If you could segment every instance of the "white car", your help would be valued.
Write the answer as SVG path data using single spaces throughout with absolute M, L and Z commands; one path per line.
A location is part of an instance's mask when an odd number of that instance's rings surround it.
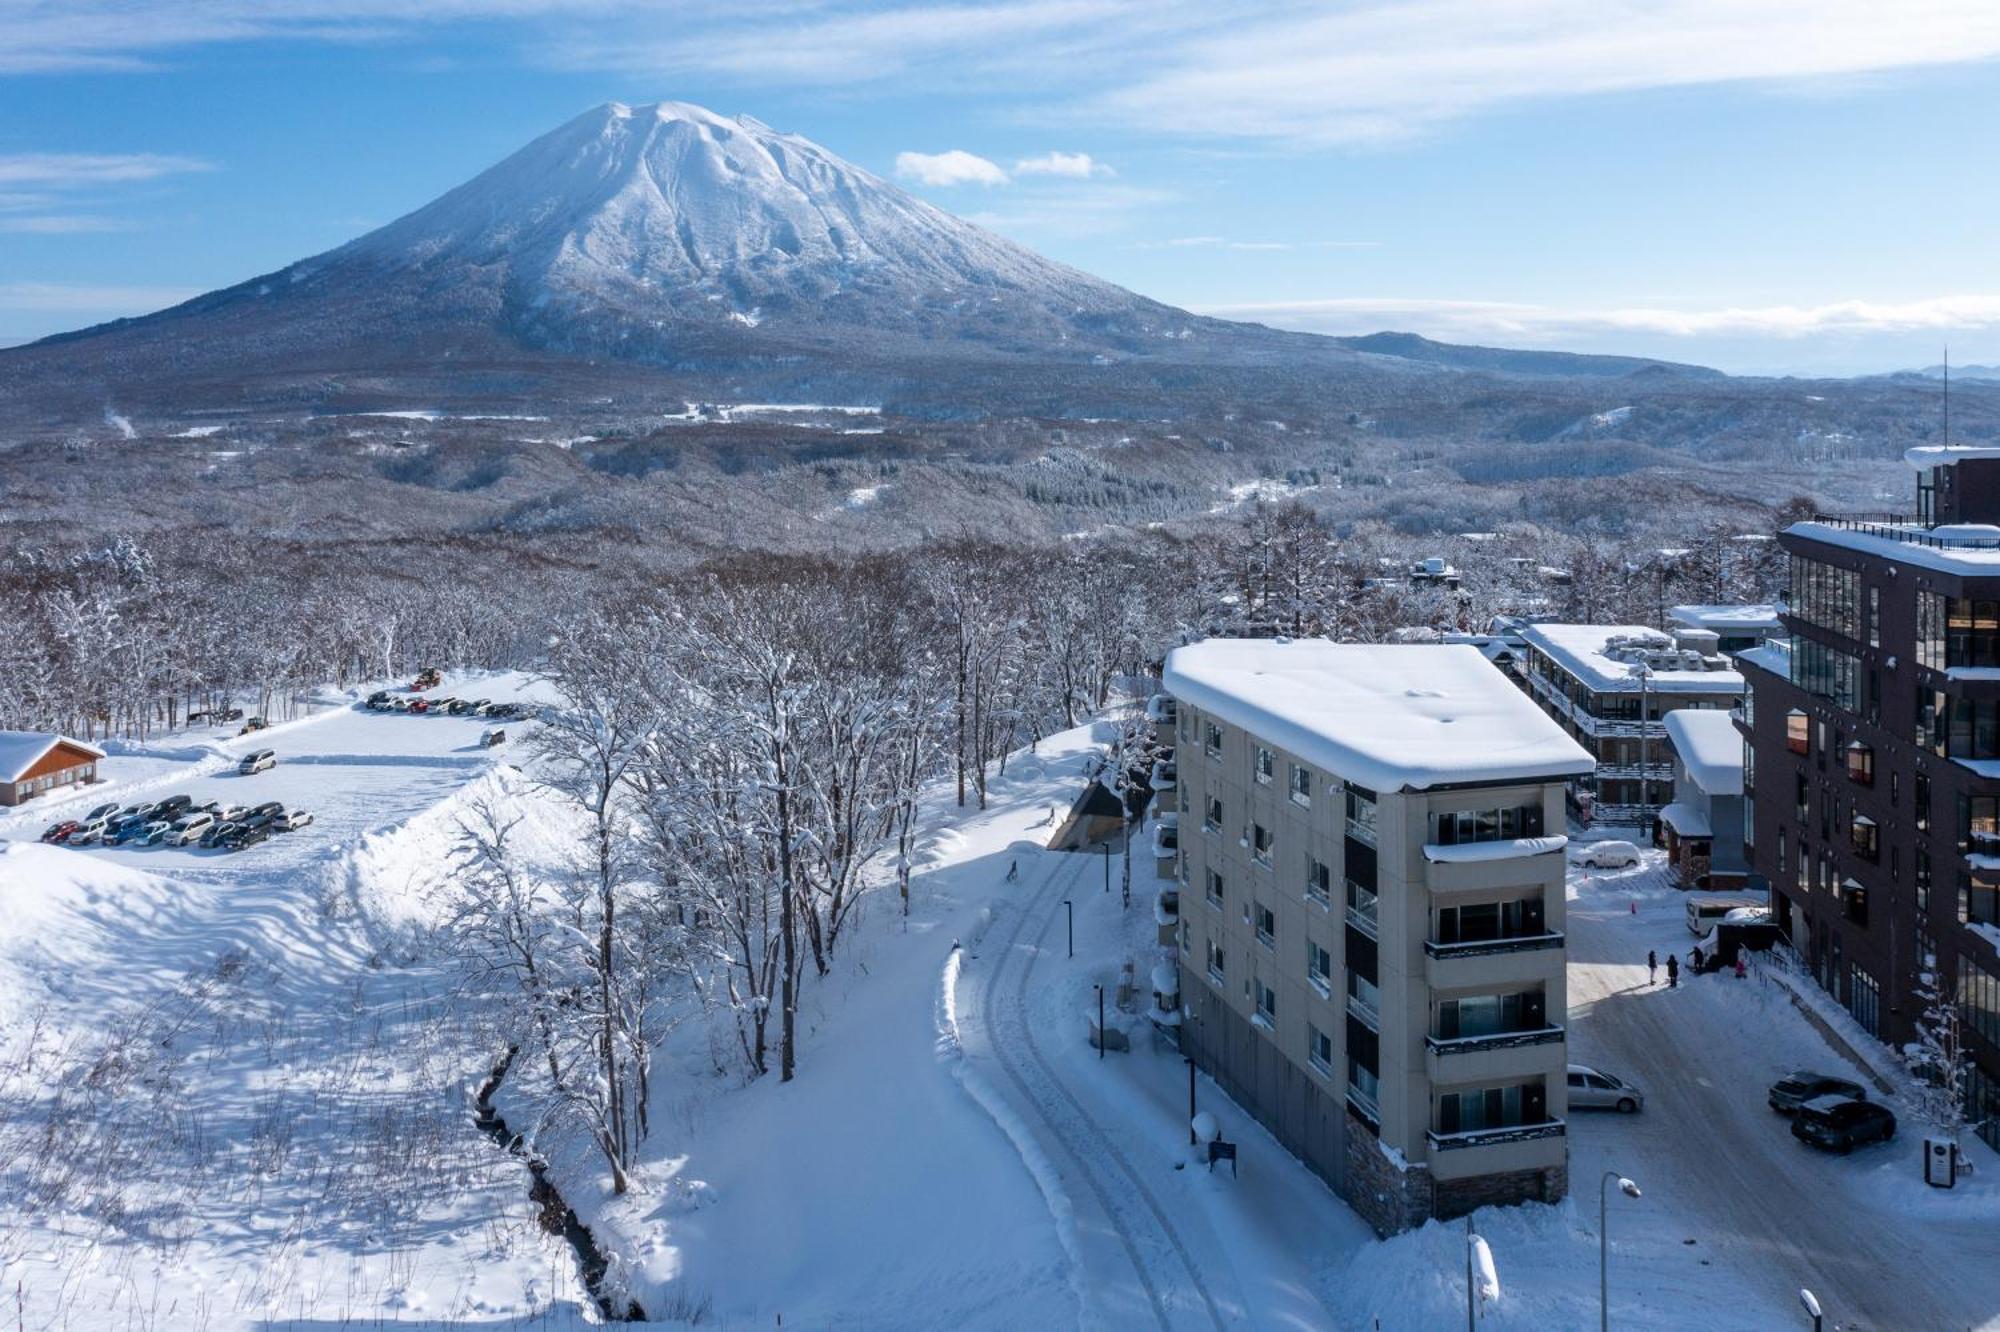
M 1613 1109 L 1621 1113 L 1634 1113 L 1643 1108 L 1644 1094 L 1642 1090 L 1612 1075 L 1583 1064 L 1568 1064 L 1567 1069 L 1567 1098 L 1570 1109 L 1589 1108 Z
M 175 822 L 163 840 L 172 845 L 185 846 L 197 842 L 201 837 L 216 821 L 213 814 L 204 810 L 189 813 Z
M 108 819 L 104 817 L 86 818 L 65 840 L 66 845 L 77 846 L 84 845 L 99 841 L 105 833 L 108 825 Z
M 274 767 L 277 761 L 277 756 L 273 750 L 261 749 L 245 755 L 239 763 L 239 772 L 245 776 L 256 774 Z
M 281 832 L 287 832 L 299 829 L 311 824 L 315 818 L 309 810 L 293 809 L 273 817 L 271 825 L 274 829 Z
M 1576 864 L 1592 868 L 1627 868 L 1641 863 L 1641 852 L 1632 843 L 1620 840 L 1608 840 L 1585 844 L 1576 856 Z

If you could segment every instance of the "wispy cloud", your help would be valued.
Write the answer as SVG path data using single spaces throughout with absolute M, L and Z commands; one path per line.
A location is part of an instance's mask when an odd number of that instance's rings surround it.
M 1415 298 L 1347 298 L 1274 302 L 1249 302 L 1198 307 L 1200 313 L 1322 333 L 1353 334 L 1399 327 L 1447 339 L 1500 339 L 1528 343 L 1607 333 L 1646 334 L 1677 338 L 1718 337 L 1792 340 L 1818 337 L 2000 328 L 2000 294 L 1967 293 L 1896 302 L 1849 300 L 1812 305 L 1700 308 L 1648 307 L 1566 307 L 1498 301 Z
M 45 282 L 0 283 L 0 309 L 94 315 L 112 317 L 144 313 L 174 305 L 200 294 L 200 289 L 170 286 L 84 284 Z
M 1049 176 L 1076 179 L 1087 179 L 1097 176 L 1111 176 L 1116 174 L 1108 165 L 1095 161 L 1090 154 L 1079 152 L 1051 151 L 1038 156 L 1019 160 L 1013 165 L 1016 176 Z
M 19 154 L 0 154 L 0 186 L 66 189 L 154 180 L 165 176 L 213 170 L 212 164 L 195 158 L 145 153 L 101 154 L 57 153 L 27 153 Z
M 55 214 L 11 215 L 0 213 L 0 233 L 53 235 L 113 233 L 135 229 L 132 223 L 115 218 L 83 214 Z
M 1282 252 L 1306 249 L 1365 249 L 1378 247 L 1381 242 L 1361 240 L 1316 240 L 1308 241 L 1238 240 L 1212 234 L 1171 238 L 1161 241 L 1138 242 L 1138 249 L 1169 248 L 1213 248 L 1227 250 L 1260 252 Z
M 933 187 L 946 187 L 971 184 L 989 187 L 1008 184 L 1008 173 L 995 162 L 964 150 L 953 149 L 933 154 L 909 151 L 897 153 L 895 169 L 898 177 Z

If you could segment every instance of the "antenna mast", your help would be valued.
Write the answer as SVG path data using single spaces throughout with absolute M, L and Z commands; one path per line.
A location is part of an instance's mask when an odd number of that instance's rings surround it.
M 1947 344 L 1944 349 L 1943 370 L 1943 444 L 1948 448 L 1950 443 L 1949 432 L 1950 419 L 1949 412 L 1949 353 Z

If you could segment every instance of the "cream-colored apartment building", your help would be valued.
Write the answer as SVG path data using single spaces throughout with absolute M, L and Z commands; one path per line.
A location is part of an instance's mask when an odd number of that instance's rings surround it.
M 1564 784 L 1591 769 L 1592 759 L 1473 646 L 1351 645 L 1316 640 L 1212 640 L 1175 649 L 1164 668 L 1175 739 L 1181 1040 L 1194 1061 L 1384 1233 L 1494 1202 L 1559 1199 L 1566 1191 Z

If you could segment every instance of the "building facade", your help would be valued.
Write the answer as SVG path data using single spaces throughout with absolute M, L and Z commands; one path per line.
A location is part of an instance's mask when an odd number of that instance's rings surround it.
M 104 751 L 69 737 L 48 733 L 0 731 L 0 806 L 14 806 L 50 791 L 97 780 L 97 763 L 105 757 Z
M 1678 638 L 1645 627 L 1542 623 L 1525 626 L 1526 654 L 1523 668 L 1531 696 L 1593 757 L 1593 771 L 1573 784 L 1570 798 L 1585 821 L 1647 826 L 1673 798 L 1673 764 L 1665 742 L 1664 716 L 1677 708 L 1736 708 L 1743 692 L 1743 678 L 1716 649 L 1712 631 L 1684 629 Z
M 1735 713 L 1709 709 L 1670 711 L 1663 720 L 1673 764 L 1673 801 L 1660 811 L 1660 832 L 1677 885 L 1687 889 L 1718 890 L 1742 888 L 1750 876 L 1745 835 L 1746 805 L 1743 782 L 1746 745 L 1734 722 Z
M 1771 883 L 1773 915 L 1816 979 L 1868 1030 L 1895 1047 L 1915 1039 L 1924 1008 L 1917 989 L 1930 957 L 1955 992 L 1971 1058 L 1971 1115 L 1982 1136 L 2000 1148 L 2000 766 L 2000 525 L 2000 450 L 1925 448 L 1907 455 L 1918 471 L 1918 515 L 1904 520 L 1821 519 L 1794 524 L 1780 538 L 1791 559 L 1791 596 L 1783 614 L 1788 641 L 1741 655 L 1751 687 L 1745 706 L 1754 867 Z
M 1495 1202 L 1560 1199 L 1566 1190 L 1563 788 L 1590 760 L 1471 646 L 1367 646 L 1216 639 L 1174 651 L 1165 680 L 1177 700 L 1178 959 L 1184 1051 L 1384 1234 Z

